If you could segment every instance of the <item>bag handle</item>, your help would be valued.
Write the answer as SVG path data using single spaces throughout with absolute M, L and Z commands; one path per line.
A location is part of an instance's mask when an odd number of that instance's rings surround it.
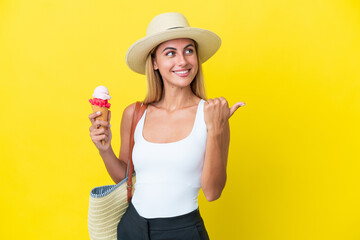
M 127 174 L 128 178 L 127 185 L 127 201 L 129 204 L 132 196 L 132 191 L 133 187 L 132 178 L 134 167 L 132 159 L 132 152 L 134 145 L 134 133 L 136 126 L 138 122 L 141 118 L 144 112 L 147 107 L 147 104 L 143 104 L 142 102 L 137 101 L 133 115 L 132 123 L 131 127 L 130 140 L 129 162 L 127 165 Z

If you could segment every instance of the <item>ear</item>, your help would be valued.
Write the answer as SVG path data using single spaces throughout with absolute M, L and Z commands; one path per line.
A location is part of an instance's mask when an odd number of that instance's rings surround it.
M 158 68 L 157 64 L 156 59 L 153 59 L 153 66 L 154 70 L 158 70 Z

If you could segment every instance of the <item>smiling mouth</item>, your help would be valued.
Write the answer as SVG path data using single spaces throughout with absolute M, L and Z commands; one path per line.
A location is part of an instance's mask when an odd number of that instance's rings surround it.
M 172 71 L 175 73 L 184 74 L 189 72 L 191 70 L 189 69 L 182 71 Z

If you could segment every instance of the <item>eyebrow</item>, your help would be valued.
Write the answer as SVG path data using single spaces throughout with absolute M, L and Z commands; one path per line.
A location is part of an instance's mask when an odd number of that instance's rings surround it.
M 171 47 L 167 47 L 161 52 L 163 52 L 168 49 L 178 50 L 175 48 Z M 189 44 L 185 46 L 184 49 L 185 49 L 190 46 L 194 47 L 193 44 Z

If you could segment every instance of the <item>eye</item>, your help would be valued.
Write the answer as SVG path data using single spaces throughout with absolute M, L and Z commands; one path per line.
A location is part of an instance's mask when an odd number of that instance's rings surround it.
M 170 53 L 174 53 L 174 51 L 169 51 L 171 52 L 166 53 L 166 56 L 172 56 L 174 54 L 170 55 L 168 54 Z
M 190 51 L 190 53 L 191 53 L 195 52 L 191 49 L 187 49 L 186 51 Z

